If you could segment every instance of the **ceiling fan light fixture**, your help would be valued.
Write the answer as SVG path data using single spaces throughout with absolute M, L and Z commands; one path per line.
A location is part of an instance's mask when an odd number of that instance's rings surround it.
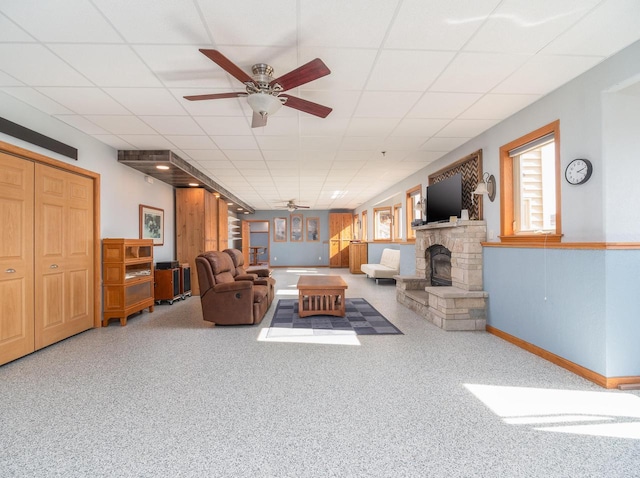
M 282 106 L 282 100 L 276 96 L 266 93 L 257 92 L 248 96 L 247 101 L 254 112 L 262 116 L 270 116 L 279 110 Z

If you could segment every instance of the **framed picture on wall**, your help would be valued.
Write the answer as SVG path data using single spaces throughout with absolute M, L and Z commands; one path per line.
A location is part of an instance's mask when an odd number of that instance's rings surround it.
M 316 242 L 320 240 L 319 233 L 319 217 L 307 217 L 306 220 L 306 241 L 311 242 Z
M 150 206 L 141 204 L 139 207 L 139 239 L 153 239 L 154 246 L 164 244 L 164 210 Z
M 291 214 L 291 242 L 298 242 L 303 241 L 303 218 L 302 214 Z
M 287 242 L 287 218 L 283 217 L 277 217 L 273 219 L 274 223 L 274 242 Z

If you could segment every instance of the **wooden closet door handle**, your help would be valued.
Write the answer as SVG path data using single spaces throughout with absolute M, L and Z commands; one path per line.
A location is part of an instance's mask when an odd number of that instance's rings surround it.
M 7 273 L 15 273 L 16 271 L 16 270 L 12 268 L 9 268 L 4 271 Z
M 59 266 L 56 264 L 51 264 L 50 267 L 50 269 L 57 269 Z

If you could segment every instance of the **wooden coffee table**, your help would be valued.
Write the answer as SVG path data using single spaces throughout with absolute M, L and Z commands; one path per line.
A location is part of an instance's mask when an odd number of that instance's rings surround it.
M 298 278 L 297 287 L 299 291 L 299 317 L 305 317 L 313 315 L 322 315 L 345 316 L 345 291 L 348 287 L 344 280 L 339 276 L 332 275 L 324 276 L 320 276 L 303 275 Z

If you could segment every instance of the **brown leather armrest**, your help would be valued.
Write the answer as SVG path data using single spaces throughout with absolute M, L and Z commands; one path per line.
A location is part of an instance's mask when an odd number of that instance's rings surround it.
M 244 280 L 253 281 L 259 277 L 255 274 L 251 274 L 250 273 L 246 274 L 240 274 L 235 277 L 235 280 L 237 281 Z
M 253 286 L 253 281 L 243 280 L 245 281 L 239 281 L 216 284 L 213 289 L 215 293 L 221 293 L 231 291 L 235 291 L 249 289 Z

